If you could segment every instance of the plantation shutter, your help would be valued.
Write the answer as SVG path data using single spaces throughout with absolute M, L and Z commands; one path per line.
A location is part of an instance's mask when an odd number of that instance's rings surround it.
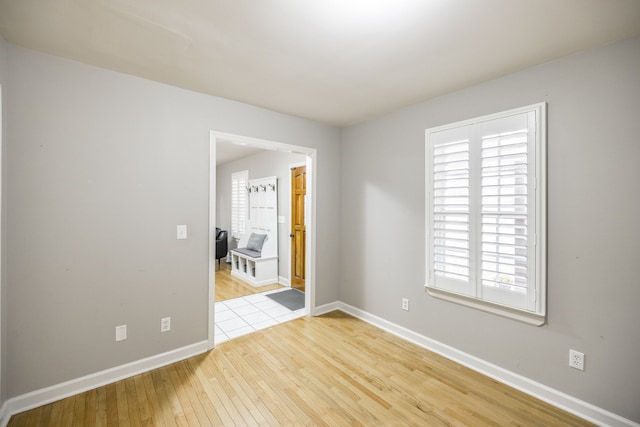
M 433 263 L 431 273 L 436 286 L 462 293 L 472 293 L 471 246 L 471 228 L 470 211 L 471 207 L 470 186 L 470 127 L 439 132 L 433 136 L 432 154 L 432 222 L 431 247 Z
M 545 245 L 538 242 L 545 235 L 544 170 L 545 141 L 542 129 L 544 122 L 544 103 L 426 130 L 427 246 L 427 287 L 434 296 L 537 324 L 544 320 L 546 287 L 544 276 Z M 537 187 L 537 181 L 542 183 L 541 189 Z
M 232 174 L 231 204 L 231 227 L 232 237 L 236 238 L 240 238 L 245 232 L 247 213 L 247 197 L 248 171 L 241 171 Z
M 535 133 L 535 128 L 529 125 L 529 112 L 493 120 L 482 123 L 480 137 L 481 181 L 481 294 L 483 299 L 519 308 L 526 308 L 529 291 L 535 291 L 530 276 L 534 271 L 530 266 L 533 246 L 529 231 L 530 209 L 530 194 L 535 192 L 534 181 L 530 177 L 529 168 L 535 160 L 535 155 L 529 155 L 531 133 Z

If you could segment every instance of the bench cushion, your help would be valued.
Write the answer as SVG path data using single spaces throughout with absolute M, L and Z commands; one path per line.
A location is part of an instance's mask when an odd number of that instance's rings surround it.
M 253 250 L 246 248 L 237 248 L 232 250 L 232 252 L 236 252 L 253 258 L 259 258 L 261 257 L 261 253 L 262 252 Z

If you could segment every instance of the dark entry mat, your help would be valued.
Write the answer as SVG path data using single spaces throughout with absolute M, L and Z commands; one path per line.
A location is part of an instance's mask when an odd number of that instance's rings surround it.
M 290 289 L 284 291 L 273 293 L 266 295 L 268 297 L 280 304 L 284 306 L 293 311 L 304 308 L 305 300 L 305 294 L 297 289 Z

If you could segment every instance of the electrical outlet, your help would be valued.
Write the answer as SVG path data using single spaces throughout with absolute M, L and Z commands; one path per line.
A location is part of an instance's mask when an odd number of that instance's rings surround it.
M 127 339 L 127 326 L 125 325 L 120 325 L 115 328 L 115 342 L 125 340 Z
M 171 317 L 161 318 L 161 332 L 165 332 L 170 331 L 171 327 Z
M 402 298 L 402 309 L 408 311 L 409 311 L 409 300 L 406 298 Z
M 569 359 L 569 366 L 576 369 L 580 370 L 584 370 L 584 354 L 580 352 L 574 350 L 570 350 Z

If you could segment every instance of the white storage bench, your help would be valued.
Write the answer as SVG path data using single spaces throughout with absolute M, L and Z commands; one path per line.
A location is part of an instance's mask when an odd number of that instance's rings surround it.
M 231 250 L 232 276 L 237 277 L 256 287 L 272 284 L 278 282 L 278 256 L 262 257 L 260 252 L 244 248 Z
M 232 266 L 232 276 L 239 278 L 256 287 L 278 283 L 278 234 L 277 211 L 277 176 L 250 180 L 248 189 L 249 197 L 249 219 L 246 223 L 246 232 L 240 237 L 238 248 L 230 250 Z

